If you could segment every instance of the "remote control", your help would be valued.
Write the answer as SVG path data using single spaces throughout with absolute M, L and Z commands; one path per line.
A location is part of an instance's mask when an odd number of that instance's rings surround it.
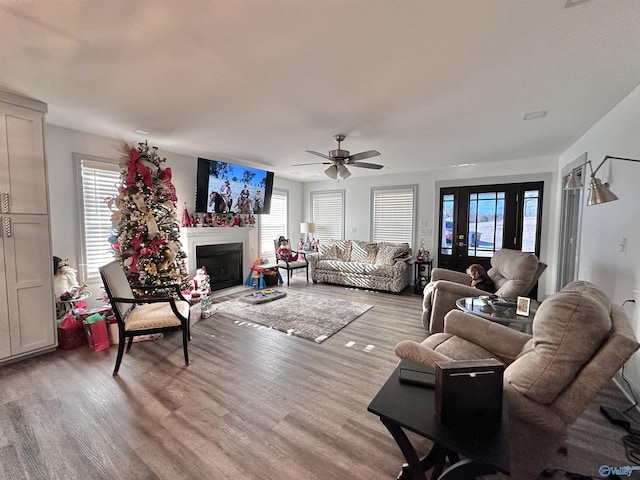
M 425 372 L 403 368 L 401 368 L 399 375 L 399 381 L 402 383 L 425 387 L 430 388 L 434 388 L 435 382 L 435 376 L 433 373 Z

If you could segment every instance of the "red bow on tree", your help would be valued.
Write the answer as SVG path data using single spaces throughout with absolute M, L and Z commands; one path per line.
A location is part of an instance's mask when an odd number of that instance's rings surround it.
M 165 168 L 161 173 L 161 180 L 167 184 L 167 187 L 171 193 L 171 197 L 173 201 L 177 201 L 177 198 L 175 186 L 172 183 L 172 175 L 171 168 Z
M 141 153 L 134 149 L 130 149 L 129 155 L 129 159 L 126 164 L 127 165 L 128 173 L 126 181 L 127 186 L 131 186 L 135 185 L 136 179 L 136 173 L 139 173 L 142 177 L 145 183 L 150 187 L 152 187 L 152 181 L 151 170 L 140 162 Z

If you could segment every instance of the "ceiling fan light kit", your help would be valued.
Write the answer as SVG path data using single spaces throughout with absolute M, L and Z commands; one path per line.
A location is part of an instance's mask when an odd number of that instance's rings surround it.
M 338 144 L 338 148 L 334 150 L 329 151 L 329 156 L 318 152 L 307 150 L 305 151 L 330 161 L 328 162 L 321 162 L 318 164 L 330 165 L 324 172 L 327 176 L 333 179 L 337 179 L 339 174 L 342 179 L 346 179 L 352 175 L 347 166 L 371 169 L 382 169 L 383 165 L 361 162 L 361 160 L 381 155 L 379 151 L 373 150 L 366 151 L 351 155 L 349 151 L 341 149 L 341 143 L 346 138 L 344 134 L 335 134 L 334 139 Z M 312 165 L 310 164 L 298 164 L 294 166 Z
M 332 165 L 325 170 L 325 174 L 329 177 L 333 179 L 337 179 L 338 174 L 338 170 L 336 165 Z

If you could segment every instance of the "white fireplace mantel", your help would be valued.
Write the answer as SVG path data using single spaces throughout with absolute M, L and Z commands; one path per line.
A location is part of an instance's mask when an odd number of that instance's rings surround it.
M 243 243 L 243 273 L 248 273 L 253 262 L 259 256 L 258 231 L 256 227 L 196 227 L 188 228 L 182 227 L 180 230 L 180 240 L 187 257 L 187 266 L 189 275 L 194 276 L 198 267 L 196 264 L 196 246 L 232 243 Z

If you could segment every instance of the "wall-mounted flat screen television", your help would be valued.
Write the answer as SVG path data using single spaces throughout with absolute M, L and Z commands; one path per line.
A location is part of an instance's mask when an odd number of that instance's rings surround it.
M 268 214 L 270 210 L 274 173 L 268 171 L 234 164 L 220 161 L 198 158 L 196 198 L 195 211 L 202 213 Z

